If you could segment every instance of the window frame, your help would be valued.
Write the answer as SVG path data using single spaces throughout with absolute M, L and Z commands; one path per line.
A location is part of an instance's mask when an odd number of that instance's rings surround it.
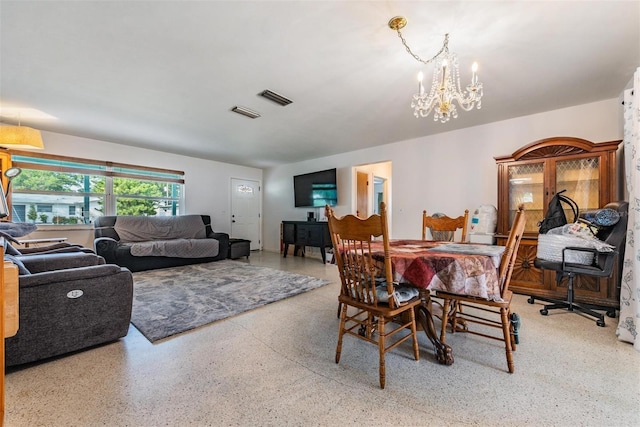
M 104 193 L 88 192 L 79 192 L 78 194 L 101 197 L 104 199 L 103 216 L 117 215 L 116 211 L 118 198 L 153 200 L 158 200 L 172 206 L 177 203 L 177 212 L 173 209 L 168 215 L 180 214 L 185 205 L 184 188 L 184 171 L 122 163 L 118 162 L 106 161 L 18 150 L 10 150 L 12 166 L 24 169 L 99 176 L 105 176 Z M 124 194 L 114 194 L 114 178 L 121 178 L 152 182 L 157 182 L 180 185 L 178 197 L 147 196 Z M 69 193 L 52 191 L 43 194 L 60 195 L 68 195 Z M 44 192 L 33 190 L 40 195 Z M 29 190 L 20 192 L 29 193 Z M 46 164 L 50 162 L 55 164 Z

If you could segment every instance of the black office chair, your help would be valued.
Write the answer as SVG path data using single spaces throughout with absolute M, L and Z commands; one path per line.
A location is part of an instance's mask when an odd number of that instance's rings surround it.
M 539 268 L 556 271 L 556 282 L 560 282 L 564 276 L 568 277 L 567 300 L 557 300 L 531 296 L 527 301 L 532 304 L 537 299 L 553 303 L 544 306 L 539 312 L 543 315 L 547 315 L 550 309 L 567 309 L 571 311 L 578 311 L 596 318 L 596 324 L 601 327 L 605 327 L 604 315 L 593 310 L 606 310 L 607 317 L 615 317 L 615 308 L 587 304 L 575 303 L 573 283 L 576 275 L 585 275 L 599 277 L 608 277 L 612 275 L 614 265 L 618 259 L 623 259 L 626 238 L 628 203 L 624 201 L 608 203 L 604 208 L 616 210 L 620 215 L 619 221 L 611 227 L 601 228 L 596 237 L 615 247 L 613 252 L 599 252 L 595 249 L 589 248 L 572 247 L 563 249 L 563 261 L 567 250 L 591 252 L 594 254 L 594 261 L 592 265 L 575 264 L 562 261 L 562 262 L 551 261 L 535 258 L 534 265 Z

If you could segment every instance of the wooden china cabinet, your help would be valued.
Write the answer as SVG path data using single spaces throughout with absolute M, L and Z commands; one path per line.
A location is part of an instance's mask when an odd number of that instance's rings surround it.
M 527 295 L 563 299 L 567 293 L 567 281 L 565 277 L 558 286 L 555 279 L 555 272 L 537 269 L 533 264 L 537 252 L 538 224 L 543 218 L 550 200 L 556 192 L 566 190 L 565 194 L 577 202 L 580 210 L 597 209 L 616 199 L 616 152 L 621 141 L 594 143 L 583 139 L 568 137 L 555 137 L 534 142 L 518 150 L 509 156 L 495 157 L 498 167 L 498 208 L 497 243 L 504 246 L 519 203 L 524 203 L 527 219 L 524 236 L 519 249 L 517 261 L 513 270 L 510 287 L 514 292 Z M 585 276 L 578 276 L 574 282 L 576 300 L 583 303 L 614 307 L 619 307 L 619 271 L 615 271 L 610 279 Z M 568 221 L 573 221 L 573 214 L 569 207 L 565 207 Z

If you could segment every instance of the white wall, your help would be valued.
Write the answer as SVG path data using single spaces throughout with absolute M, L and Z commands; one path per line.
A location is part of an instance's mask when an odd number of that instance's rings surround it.
M 96 140 L 42 131 L 46 153 L 180 170 L 185 171 L 185 213 L 210 214 L 215 231 L 230 232 L 230 183 L 231 177 L 263 181 L 263 248 L 269 250 L 278 251 L 280 242 L 280 224 L 282 220 L 306 220 L 307 208 L 293 208 L 293 175 L 336 167 L 339 191 L 336 213 L 340 215 L 352 212 L 353 166 L 391 161 L 390 231 L 393 238 L 419 238 L 421 210 L 444 212 L 455 215 L 467 208 L 471 211 L 481 204 L 497 205 L 497 169 L 494 156 L 508 155 L 524 145 L 540 139 L 556 136 L 571 136 L 598 142 L 622 139 L 623 133 L 620 99 L 612 99 L 440 134 L 272 168 L 265 170 L 137 148 Z M 51 231 L 45 234 L 70 235 L 70 241 L 87 244 L 70 232 Z M 50 237 L 37 232 L 28 237 Z M 321 209 L 317 209 L 320 219 L 325 215 Z M 86 231 L 81 234 L 90 242 Z
M 481 204 L 497 205 L 497 169 L 494 156 L 508 155 L 523 146 L 540 139 L 558 136 L 568 136 L 582 138 L 595 142 L 601 142 L 622 139 L 623 133 L 621 107 L 617 98 L 445 133 L 356 151 L 268 169 L 264 173 L 264 250 L 278 250 L 280 239 L 279 230 L 281 220 L 306 220 L 306 209 L 293 208 L 293 175 L 336 167 L 338 171 L 339 204 L 335 209 L 337 215 L 352 213 L 352 166 L 387 161 L 392 161 L 392 197 L 390 221 L 392 238 L 420 238 L 421 210 L 457 215 L 467 209 L 471 212 Z
M 45 153 L 89 159 L 118 162 L 143 166 L 180 170 L 185 172 L 185 205 L 180 212 L 184 214 L 206 214 L 211 215 L 213 230 L 230 233 L 231 227 L 230 211 L 231 195 L 231 178 L 238 178 L 263 181 L 262 169 L 248 167 L 143 149 L 98 140 L 42 131 Z M 56 236 L 69 235 L 69 240 L 77 243 L 86 244 L 89 237 L 92 245 L 92 236 L 85 236 L 87 232 L 60 232 L 60 228 L 50 231 L 38 231 L 31 234 L 29 238 L 49 237 L 53 232 Z

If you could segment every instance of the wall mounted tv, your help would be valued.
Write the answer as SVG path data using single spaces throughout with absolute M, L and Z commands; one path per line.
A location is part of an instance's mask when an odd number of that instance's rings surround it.
M 332 169 L 294 176 L 294 189 L 295 207 L 323 207 L 326 205 L 335 206 L 337 203 L 337 193 L 336 168 Z

